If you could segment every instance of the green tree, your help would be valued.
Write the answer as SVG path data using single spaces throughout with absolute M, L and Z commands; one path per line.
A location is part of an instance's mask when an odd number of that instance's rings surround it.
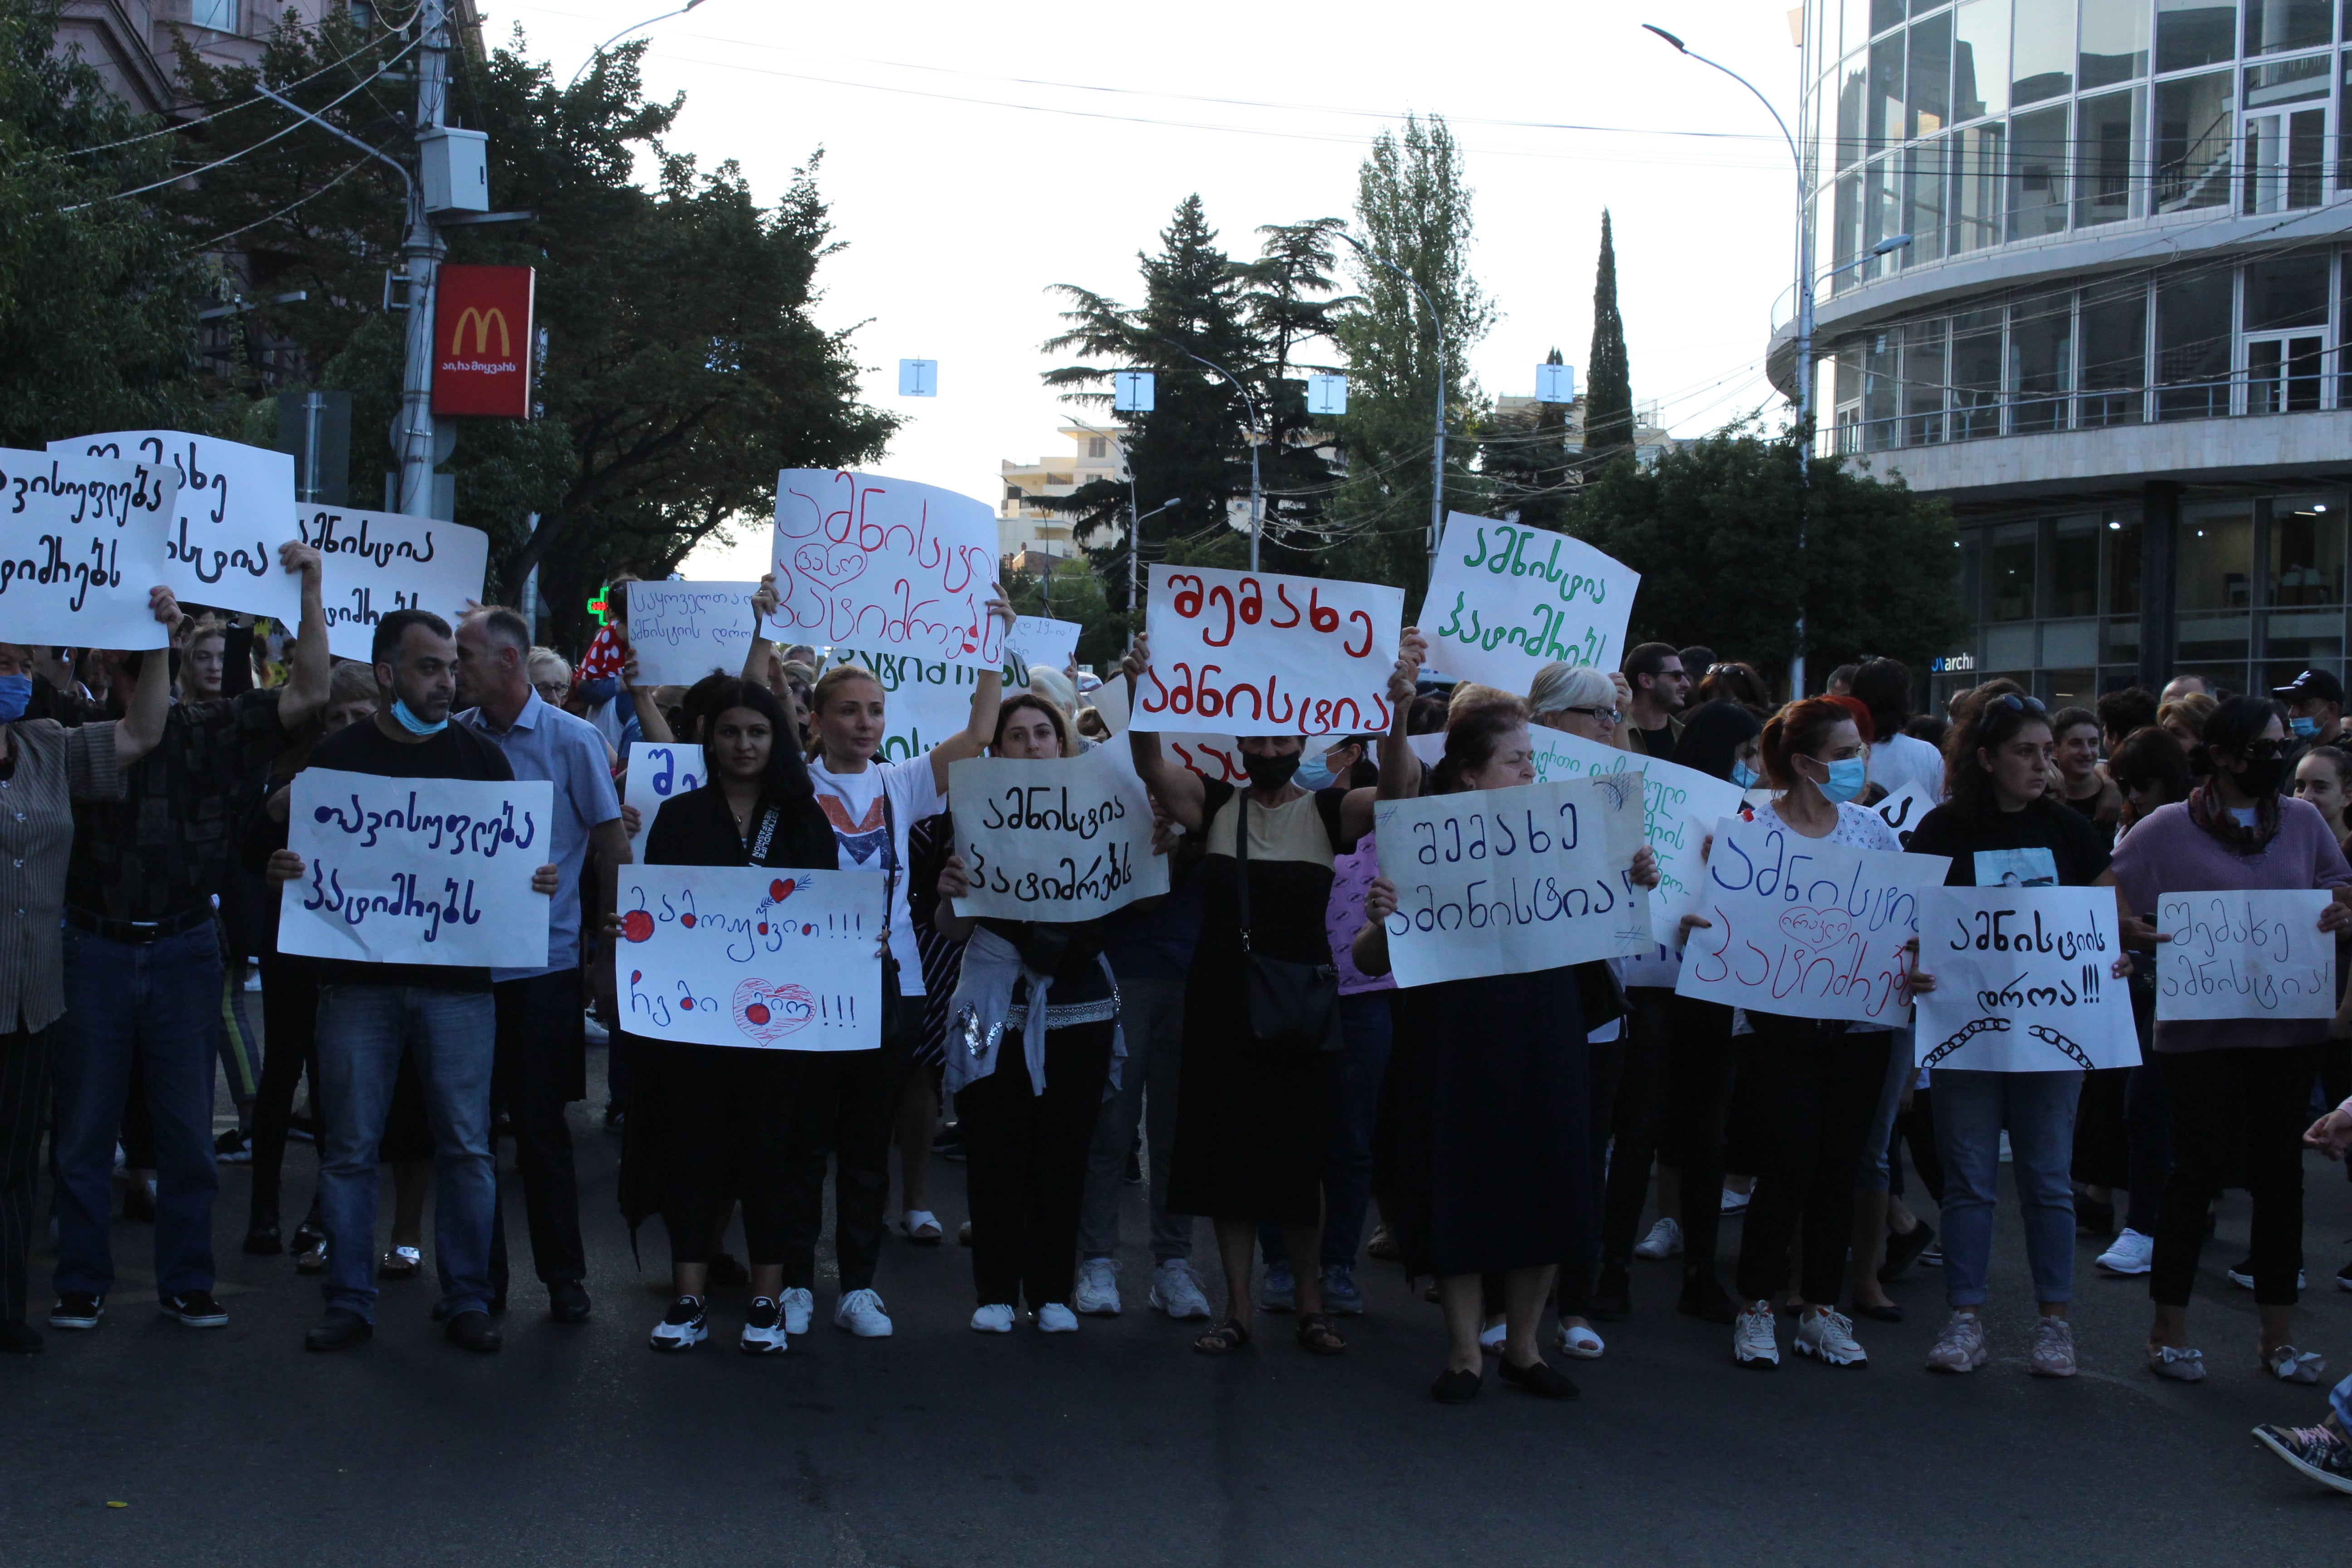
M 1357 301 L 1335 292 L 1336 237 L 1345 230 L 1344 219 L 1326 217 L 1288 225 L 1262 226 L 1260 258 L 1243 267 L 1244 320 L 1255 339 L 1261 374 L 1261 418 L 1268 436 L 1262 455 L 1265 539 L 1281 552 L 1279 565 L 1268 555 L 1271 569 L 1312 574 L 1321 570 L 1314 552 L 1323 542 L 1318 530 L 1335 479 L 1323 418 L 1307 412 L 1305 375 L 1338 365 L 1305 356 L 1318 343 L 1336 356 L 1337 317 Z
M 740 519 L 757 528 L 771 512 L 780 468 L 848 466 L 879 456 L 898 420 L 860 402 L 848 334 L 824 331 L 810 319 L 819 262 L 837 249 L 812 159 L 774 206 L 761 206 L 733 162 L 708 171 L 662 144 L 684 101 L 647 102 L 637 71 L 642 43 L 614 48 L 568 88 L 527 55 L 520 34 L 488 55 L 452 52 L 451 115 L 489 137 L 492 208 L 535 212 L 535 221 L 449 230 L 449 261 L 536 266 L 536 313 L 546 340 L 534 421 L 466 420 L 448 469 L 457 475 L 458 519 L 491 532 L 490 592 L 511 600 L 534 564 L 561 635 L 577 639 L 590 591 L 621 569 L 664 575 L 698 542 Z M 354 490 L 392 464 L 388 431 L 399 388 L 400 329 L 382 312 L 383 273 L 396 263 L 404 219 L 396 174 L 313 126 L 295 125 L 267 156 L 213 170 L 184 201 L 187 222 L 237 234 L 257 279 L 309 300 L 268 311 L 263 325 L 297 345 L 295 381 L 352 391 Z M 414 88 L 373 80 L 376 60 L 399 46 L 334 8 L 315 30 L 289 18 L 270 37 L 257 71 L 188 63 L 191 93 L 214 101 L 249 97 L 253 77 L 301 84 L 289 96 L 357 136 L 406 155 L 399 126 Z M 291 121 L 272 106 L 251 110 L 216 139 L 239 146 Z M 651 178 L 634 178 L 642 153 Z
M 1568 450 L 1570 404 L 1538 403 L 1524 414 L 1496 412 L 1480 442 L 1479 468 L 1493 506 L 1506 514 L 1516 510 L 1521 523 L 1554 530 L 1561 528 L 1578 475 Z M 1559 349 L 1551 349 L 1546 363 L 1556 365 L 1565 363 Z
M 60 10 L 58 0 L 31 0 L 0 8 L 0 447 L 39 450 L 50 439 L 111 428 L 202 425 L 197 380 L 197 312 L 217 290 L 217 281 L 156 206 L 154 190 L 173 178 L 172 141 L 152 121 L 131 112 L 85 59 L 51 53 Z
M 1360 298 L 1336 326 L 1350 377 L 1349 413 L 1336 425 L 1349 460 L 1349 477 L 1330 503 L 1335 537 L 1326 557 L 1332 575 L 1402 585 L 1415 603 L 1426 583 L 1439 343 L 1444 350 L 1448 430 L 1446 510 L 1478 510 L 1485 497 L 1468 465 L 1475 453 L 1474 435 L 1485 413 L 1485 403 L 1467 370 L 1469 352 L 1489 331 L 1497 313 L 1471 274 L 1472 192 L 1465 181 L 1461 152 L 1443 118 L 1408 116 L 1402 135 L 1383 131 L 1360 168 L 1355 217 L 1366 248 L 1410 275 L 1419 291 L 1384 266 L 1358 258 L 1354 269 Z M 1435 339 L 1420 292 L 1426 291 L 1437 317 Z
M 1955 589 L 1958 555 L 1950 513 L 1945 503 L 1890 484 L 1849 475 L 1836 459 L 1815 458 L 1806 487 L 1792 441 L 1733 428 L 1664 453 L 1651 469 L 1622 461 L 1591 477 L 1577 495 L 1570 530 L 1643 574 L 1628 634 L 1630 642 L 1706 643 L 1725 658 L 1746 659 L 1770 676 L 1785 668 L 1793 652 L 1799 605 L 1806 615 L 1807 657 L 1823 669 L 1868 654 L 1897 658 L 1917 669 L 1949 649 L 1967 626 Z M 1801 516 L 1804 521 L 1804 549 L 1797 548 Z
M 1584 442 L 1588 473 L 1615 458 L 1631 452 L 1635 430 L 1629 365 L 1622 321 L 1619 308 L 1611 215 L 1604 209 L 1594 294 L 1592 335 L 1588 363 Z

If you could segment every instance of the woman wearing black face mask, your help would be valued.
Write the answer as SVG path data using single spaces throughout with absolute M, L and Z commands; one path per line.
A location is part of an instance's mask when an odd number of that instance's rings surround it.
M 1373 789 L 1306 791 L 1292 782 L 1307 742 L 1297 737 L 1244 736 L 1238 743 L 1251 787 L 1208 782 L 1166 757 L 1151 731 L 1130 731 L 1136 766 L 1160 810 L 1205 842 L 1205 910 L 1186 991 L 1182 1065 L 1168 1209 L 1213 1218 L 1227 1287 L 1226 1316 L 1193 1346 L 1203 1354 L 1231 1353 L 1250 1343 L 1255 1229 L 1262 1221 L 1278 1224 L 1291 1260 L 1319 1257 L 1330 1057 L 1317 1050 L 1260 1042 L 1252 1030 L 1244 984 L 1245 951 L 1265 960 L 1331 969 L 1324 919 L 1338 856 L 1371 830 Z M 1297 1267 L 1294 1271 L 1298 1342 L 1312 1353 L 1336 1354 L 1347 1348 L 1326 1316 L 1318 1270 Z M 1420 636 L 1409 627 L 1390 692 L 1401 733 L 1422 658 Z M 1149 667 L 1148 640 L 1139 638 L 1125 664 L 1130 681 Z M 1246 846 L 1247 947 L 1244 942 L 1239 847 Z

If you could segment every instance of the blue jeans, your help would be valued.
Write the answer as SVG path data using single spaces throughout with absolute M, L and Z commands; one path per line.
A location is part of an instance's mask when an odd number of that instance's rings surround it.
M 1857 1173 L 1857 1192 L 1885 1192 L 1890 1190 L 1893 1131 L 1903 1094 L 1916 1078 L 1914 1030 L 1908 1026 L 1890 1030 L 1890 1064 Z
M 1979 1306 L 1988 1299 L 1987 1280 L 1997 1191 L 2000 1131 L 2006 1123 L 2037 1302 L 2056 1303 L 2071 1300 L 2076 1222 L 2070 1177 L 2076 1107 L 2083 1079 L 2082 1072 L 1994 1072 L 1937 1068 L 1932 1074 L 1935 1131 L 1947 1184 L 1941 1205 L 1948 1303 L 1955 1309 Z
M 209 1289 L 215 1284 L 210 1216 L 218 1182 L 211 1121 L 224 965 L 215 926 L 207 921 L 186 931 L 146 943 L 121 942 L 68 927 L 63 931 L 67 1013 L 59 1024 L 54 1069 L 59 1255 L 53 1279 L 57 1291 L 107 1294 L 115 1283 L 110 1241 L 113 1160 L 134 1052 L 142 1060 L 156 1150 L 154 1271 L 159 1296 Z
M 1344 1044 L 1329 1079 L 1328 1124 L 1323 1178 L 1325 1207 L 1320 1246 L 1322 1266 L 1349 1268 L 1356 1262 L 1371 1192 L 1373 1136 L 1380 1093 L 1392 1047 L 1391 993 L 1383 990 L 1339 997 Z M 1260 1226 L 1261 1247 L 1269 1267 L 1288 1261 L 1286 1249 L 1278 1226 Z
M 320 987 L 316 1047 L 323 1120 L 319 1205 L 329 1239 L 329 1272 L 323 1293 L 328 1309 L 351 1311 L 373 1322 L 376 1298 L 378 1154 L 404 1050 L 415 1052 L 435 1149 L 435 1248 L 443 1280 L 442 1307 L 448 1317 L 489 1307 L 488 1267 L 497 1185 L 488 1132 L 496 1031 L 493 994 L 404 986 L 331 984 Z

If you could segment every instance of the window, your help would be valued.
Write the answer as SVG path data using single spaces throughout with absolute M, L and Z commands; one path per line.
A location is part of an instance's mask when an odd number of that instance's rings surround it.
M 2008 109 L 2008 73 L 2010 19 L 2010 0 L 1970 0 L 1955 9 L 1954 107 L 1956 120 L 1964 121 L 2003 112 Z
M 1905 0 L 1870 0 L 1870 31 L 1874 36 L 1899 26 L 1906 17 Z
M 1090 458 L 1100 459 L 1108 455 L 1108 438 L 1103 437 L 1090 437 L 1088 440 L 1088 455 Z
M 1871 450 L 1884 449 L 1895 444 L 1899 434 L 1897 421 L 1901 400 L 1901 388 L 1897 363 L 1900 331 L 1891 329 L 1867 334 L 1863 340 L 1864 448 Z
M 2069 108 L 2062 103 L 2049 109 L 2014 116 L 2009 158 L 2010 175 L 2008 236 L 2012 241 L 2063 232 L 2067 225 L 2066 166 Z
M 2046 615 L 2054 617 L 2091 616 L 2098 613 L 2100 520 L 2095 514 L 2062 517 L 2053 523 Z
M 1990 531 L 1986 565 L 1986 618 L 1993 622 L 2033 619 L 2036 612 L 2034 559 L 2038 524 L 2028 522 L 2004 525 Z
M 2158 84 L 2153 131 L 2155 170 L 2154 208 L 2158 214 L 2228 204 L 2231 165 L 2234 71 L 2225 71 Z
M 2179 539 L 2177 608 L 2183 613 L 2242 610 L 2250 607 L 2252 550 L 2252 501 L 2235 498 L 2226 500 L 2183 505 Z M 2186 626 L 2182 629 L 2184 643 L 2191 634 Z M 2202 657 L 2228 657 L 2210 653 Z
M 1946 217 L 1947 164 L 1953 142 L 1948 136 L 1916 144 L 1906 155 L 1903 231 L 1913 236 L 1913 243 L 1895 258 L 1904 268 L 1936 261 L 1941 258 Z
M 2317 205 L 2321 190 L 2332 57 L 2322 55 L 2247 68 L 2245 74 L 2244 165 L 2246 173 L 2242 210 L 2249 216 Z
M 2080 317 L 2082 349 L 2080 421 L 2084 428 L 2138 423 L 2143 419 L 2147 300 L 2147 284 L 2137 279 L 2083 290 Z
M 1855 285 L 1860 279 L 1853 264 L 1859 254 L 1863 175 L 1857 171 L 1840 177 L 1835 191 L 1830 248 L 1832 262 L 1832 289 L 1834 294 Z
M 2147 0 L 2081 0 L 2080 44 L 2078 60 L 2079 85 L 2084 89 L 2136 79 L 2148 74 L 2150 11 Z
M 2015 11 L 2011 93 L 2012 105 L 2022 106 L 2066 94 L 2072 89 L 2076 51 L 2074 0 L 2021 0 Z
M 1914 25 L 1908 31 L 1906 138 L 1932 137 L 1950 124 L 1951 17 L 1948 12 Z
M 2159 278 L 2157 289 L 2157 341 L 2158 419 L 2221 417 L 2229 412 L 2233 279 L 2228 270 L 2207 270 Z
M 2333 0 L 2243 0 L 2243 55 L 2250 57 L 2326 45 L 2333 37 Z
M 224 32 L 234 33 L 240 31 L 240 0 L 192 0 L 189 18 L 192 25 Z
M 2296 327 L 2326 328 L 2328 317 L 2329 258 L 2322 254 L 2290 257 L 2252 264 L 2246 268 L 2245 330 L 2247 333 Z
M 2080 227 L 2138 216 L 2134 169 L 2139 164 L 2137 131 L 2145 103 L 2145 89 L 2136 88 L 2080 100 L 2075 171 L 2075 225 Z
M 1881 241 L 1903 234 L 1902 190 L 1905 158 L 1899 153 L 1880 159 L 1865 170 L 1864 222 L 1859 254 L 1865 257 Z M 1866 259 L 1857 270 L 1860 279 L 1868 280 L 1890 276 L 1904 262 L 1901 251 Z
M 2157 71 L 2167 72 L 2234 58 L 2237 8 L 2232 0 L 2157 0 Z
M 1954 440 L 1994 437 L 2000 434 L 2000 405 L 2002 381 L 2002 311 L 1997 308 L 1960 313 L 1953 319 L 1950 357 L 1948 437 Z
M 1867 56 L 1857 52 L 1843 62 L 1838 75 L 1836 169 L 1850 167 L 1864 154 L 1862 130 L 1864 102 L 1867 88 Z
M 1865 153 L 1876 153 L 1901 138 L 1904 114 L 1904 38 L 1898 35 L 1880 40 L 1872 47 L 1869 58 L 1869 87 L 1865 105 Z
M 1843 0 L 1843 47 L 1850 51 L 1865 43 L 1871 33 L 1872 0 Z
M 2344 603 L 2345 570 L 2345 513 L 2339 495 L 2280 496 L 2271 500 L 2272 513 L 2268 604 L 2279 607 L 2332 605 Z
M 1905 414 L 1904 446 L 1935 445 L 1943 441 L 1946 321 L 1939 318 L 1908 324 L 1905 329 L 1903 403 Z
M 2067 395 L 2072 390 L 2073 343 L 2072 293 L 2062 292 L 2019 301 L 2012 309 L 2010 328 L 2010 382 L 2013 401 L 2010 429 L 2014 434 L 2067 429 Z
M 2001 235 L 2001 169 L 2005 133 L 2002 122 L 1994 121 L 1963 130 L 1956 134 L 1952 190 L 1953 224 L 1949 249 L 1955 256 L 1999 244 Z
M 2106 535 L 2106 585 L 2108 612 L 2116 615 L 2137 615 L 2140 607 L 2142 522 L 2136 509 L 2111 510 L 2105 516 L 2103 531 Z

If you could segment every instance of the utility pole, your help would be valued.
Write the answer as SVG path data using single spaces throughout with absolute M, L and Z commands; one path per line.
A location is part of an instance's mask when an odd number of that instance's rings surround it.
M 414 517 L 430 514 L 436 435 L 431 404 L 435 341 L 435 291 L 437 266 L 446 247 L 426 210 L 423 182 L 412 182 L 408 194 L 408 224 L 402 254 L 408 282 L 403 391 L 394 439 L 398 466 L 398 511 Z M 419 139 L 446 123 L 447 88 L 448 0 L 420 0 L 419 25 L 423 32 L 417 64 L 417 106 L 413 132 Z

